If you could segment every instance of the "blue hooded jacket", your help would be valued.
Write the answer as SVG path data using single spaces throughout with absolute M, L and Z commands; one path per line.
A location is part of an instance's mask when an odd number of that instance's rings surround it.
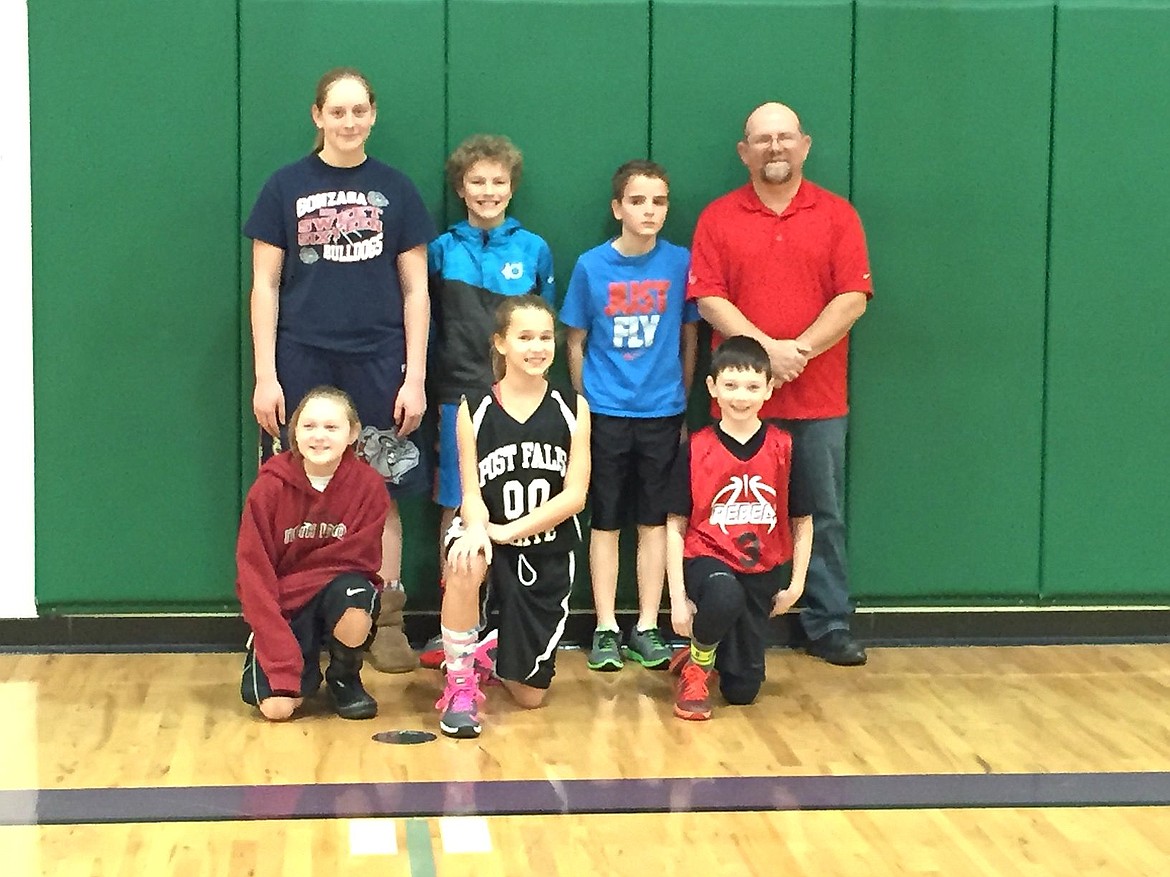
M 555 307 L 555 292 L 551 249 L 541 237 L 523 228 L 517 219 L 509 218 L 494 229 L 475 229 L 465 220 L 454 225 L 428 245 L 430 292 L 435 328 L 432 388 L 437 392 L 440 404 L 457 404 L 463 395 L 488 389 L 494 382 L 490 353 L 496 307 L 507 297 L 535 292 Z

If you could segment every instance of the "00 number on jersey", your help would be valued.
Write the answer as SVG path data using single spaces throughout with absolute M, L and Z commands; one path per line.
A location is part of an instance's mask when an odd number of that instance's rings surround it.
M 505 516 L 510 521 L 517 520 L 547 502 L 551 494 L 551 485 L 545 478 L 535 478 L 527 486 L 527 491 L 521 481 L 511 480 L 505 482 L 502 488 L 502 496 Z M 510 543 L 515 546 L 522 547 L 541 544 L 546 541 L 552 541 L 556 535 L 556 528 L 516 540 Z

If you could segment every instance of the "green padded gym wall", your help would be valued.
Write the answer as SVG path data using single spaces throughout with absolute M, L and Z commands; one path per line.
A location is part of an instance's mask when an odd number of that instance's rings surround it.
M 239 349 L 236 145 L 236 5 L 234 0 L 189 0 L 182 2 L 60 0 L 28 4 L 32 129 L 37 602 L 41 613 L 228 607 L 230 596 L 240 469 L 237 438 Z
M 558 300 L 562 298 L 576 258 L 617 231 L 609 209 L 610 179 L 615 168 L 626 159 L 647 156 L 647 117 L 649 18 L 646 0 L 608 0 L 586 3 L 551 2 L 547 0 L 450 0 L 448 40 L 448 143 L 452 148 L 470 133 L 507 133 L 525 153 L 524 178 L 509 212 L 549 242 L 554 255 Z M 574 609 L 593 606 L 586 568 L 582 562 L 572 601 Z M 627 577 L 619 594 L 619 604 L 630 605 L 635 584 Z M 451 203 L 450 218 L 466 216 L 461 204 Z M 562 380 L 565 374 L 563 361 L 556 368 Z
M 441 162 L 454 142 L 475 131 L 505 131 L 526 151 L 527 169 L 513 213 L 552 243 L 561 293 L 577 256 L 615 231 L 607 209 L 609 176 L 620 161 L 649 153 L 671 171 L 673 205 L 666 236 L 685 244 L 701 206 L 745 179 L 733 147 L 746 111 L 772 97 L 795 105 L 814 140 L 808 175 L 856 202 L 868 231 L 878 297 L 854 334 L 849 494 L 854 591 L 869 604 L 1166 599 L 1170 464 L 1155 442 L 1168 431 L 1164 295 L 1170 187 L 1158 147 L 1170 97 L 1170 0 L 857 0 L 606 0 L 188 0 L 184 2 L 30 3 L 36 420 L 37 601 L 42 612 L 232 609 L 233 553 L 240 495 L 253 480 L 255 455 L 247 301 L 250 256 L 238 229 L 266 175 L 310 148 L 308 108 L 317 76 L 339 63 L 364 68 L 379 91 L 380 117 L 369 149 L 411 175 L 440 223 L 463 212 L 444 192 Z M 436 509 L 421 501 L 404 504 L 406 578 L 414 608 L 434 608 Z M 54 228 L 62 209 L 94 231 L 65 237 Z M 618 603 L 633 606 L 633 581 L 626 576 Z M 583 575 L 573 606 L 591 605 Z
M 1120 602 L 1170 596 L 1170 459 L 1165 446 L 1170 430 L 1167 280 L 1170 275 L 1170 212 L 1170 176 L 1166 170 L 1166 120 L 1170 112 L 1170 1 L 1118 2 L 1062 0 L 1057 17 L 1055 115 L 1048 355 L 1047 416 L 1042 596 L 1065 601 L 1089 597 Z
M 263 182 L 275 169 L 310 152 L 315 131 L 309 114 L 318 78 L 329 69 L 338 66 L 356 66 L 369 78 L 378 98 L 378 118 L 368 145 L 369 153 L 405 172 L 415 182 L 436 219 L 441 219 L 443 130 L 444 126 L 444 0 L 240 0 L 240 147 L 242 211 L 245 218 Z
M 404 171 L 416 184 L 438 224 L 441 220 L 445 104 L 444 67 L 444 5 L 442 0 L 240 0 L 240 115 L 241 213 L 236 226 L 237 234 L 266 178 L 279 167 L 310 152 L 315 131 L 310 116 L 317 81 L 324 72 L 338 66 L 355 66 L 369 78 L 378 100 L 378 117 L 367 148 L 370 154 Z M 411 601 L 416 609 L 435 599 L 437 518 L 430 499 L 405 499 L 401 504 L 404 532 L 403 578 L 411 592 L 420 594 L 423 602 Z M 254 479 L 258 429 L 249 411 L 253 380 L 247 294 L 250 277 L 250 242 L 244 241 L 243 351 L 242 390 L 246 404 L 243 427 L 244 491 Z
M 853 593 L 867 599 L 932 604 L 959 598 L 1035 600 L 1038 592 L 1046 219 L 1053 24 L 1052 3 L 1039 0 L 968 0 L 937 4 L 906 0 L 858 0 L 853 195 L 867 230 L 877 294 L 854 335 L 848 492 Z
M 452 148 L 470 133 L 507 133 L 525 153 L 524 177 L 509 212 L 548 241 L 554 254 L 558 299 L 562 298 L 576 257 L 614 231 L 609 206 L 609 180 L 616 165 L 631 157 L 644 157 L 647 151 L 648 7 L 646 0 L 605 0 L 583 3 L 548 0 L 449 0 L 447 142 Z M 462 205 L 452 204 L 451 219 L 465 217 Z
M 671 173 L 671 208 L 664 235 L 687 246 L 699 212 L 712 199 L 747 182 L 746 172 L 735 151 L 746 117 L 754 106 L 776 99 L 794 107 L 814 141 L 806 169 L 811 179 L 846 196 L 848 192 L 852 39 L 852 2 L 845 0 L 656 0 L 653 9 L 650 153 Z

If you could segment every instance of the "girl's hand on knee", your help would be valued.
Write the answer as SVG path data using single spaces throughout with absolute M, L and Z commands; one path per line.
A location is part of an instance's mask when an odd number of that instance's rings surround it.
M 471 572 L 475 558 L 479 555 L 483 555 L 486 563 L 490 565 L 492 556 L 492 543 L 483 527 L 474 527 L 455 540 L 448 555 L 448 561 L 457 571 Z
M 303 704 L 303 697 L 272 696 L 261 701 L 259 705 L 259 709 L 263 716 L 270 721 L 283 721 L 289 719 L 295 710 Z

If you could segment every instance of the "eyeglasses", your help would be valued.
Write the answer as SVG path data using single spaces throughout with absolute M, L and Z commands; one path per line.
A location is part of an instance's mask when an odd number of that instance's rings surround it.
M 747 144 L 752 147 L 759 148 L 766 148 L 770 147 L 774 144 L 784 147 L 789 147 L 793 146 L 799 142 L 802 135 L 798 133 L 789 132 L 786 132 L 774 135 L 754 135 L 746 140 Z

